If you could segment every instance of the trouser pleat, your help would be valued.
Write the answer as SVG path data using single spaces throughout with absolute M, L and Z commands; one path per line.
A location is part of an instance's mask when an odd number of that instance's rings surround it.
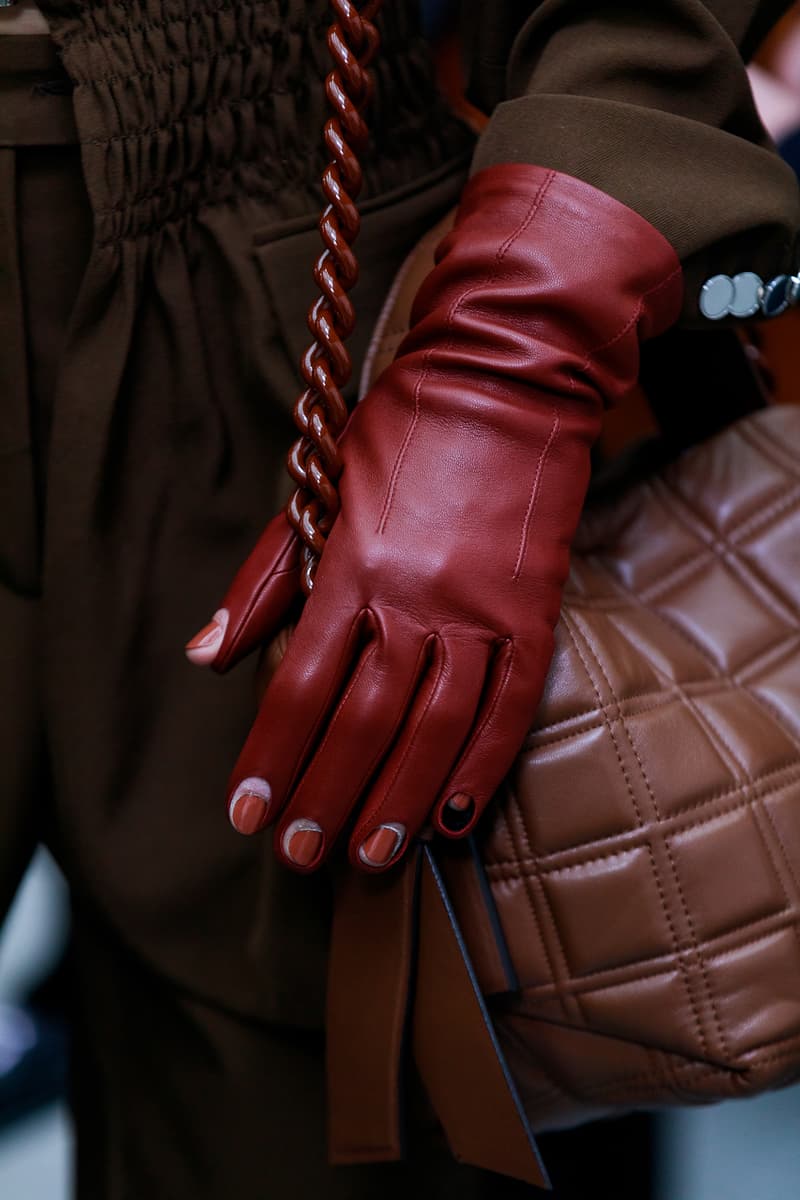
M 11 147 L 0 147 L 0 582 L 17 593 L 30 596 L 37 591 L 39 571 L 39 541 L 37 527 L 37 509 L 29 400 L 29 390 L 18 237 L 16 150 Z

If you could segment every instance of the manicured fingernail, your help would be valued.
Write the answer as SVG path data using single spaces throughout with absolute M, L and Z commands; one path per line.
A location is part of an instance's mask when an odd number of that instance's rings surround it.
M 306 868 L 311 866 L 321 855 L 324 845 L 324 836 L 321 827 L 311 820 L 301 819 L 293 822 L 287 827 L 282 836 L 281 845 L 285 857 L 297 866 Z
M 447 800 L 447 807 L 457 812 L 462 813 L 467 811 L 473 806 L 474 802 L 472 797 L 464 793 L 456 793 Z
M 214 615 L 211 622 L 207 625 L 186 644 L 185 651 L 187 658 L 192 662 L 199 665 L 207 665 L 214 661 L 223 639 L 229 619 L 229 613 L 227 609 L 220 609 Z
M 241 782 L 232 794 L 229 804 L 229 818 L 233 826 L 238 832 L 248 835 L 255 833 L 265 825 L 268 819 L 271 797 L 271 789 L 266 781 L 257 777 L 250 777 Z
M 393 859 L 406 837 L 406 828 L 401 824 L 384 824 L 376 828 L 361 844 L 358 851 L 358 855 L 362 863 L 370 867 L 381 867 L 386 865 Z

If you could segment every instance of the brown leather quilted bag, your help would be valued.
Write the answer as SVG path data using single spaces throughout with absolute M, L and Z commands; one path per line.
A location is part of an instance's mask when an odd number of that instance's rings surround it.
M 581 528 L 545 700 L 480 852 L 519 985 L 499 1010 L 499 1023 L 527 1113 L 538 1127 L 569 1123 L 616 1107 L 701 1101 L 745 1094 L 800 1079 L 800 410 L 774 409 L 755 414 L 685 456 L 616 502 L 588 512 Z M 507 990 L 497 972 L 486 971 L 480 983 L 491 996 Z M 466 941 L 481 936 L 463 913 Z

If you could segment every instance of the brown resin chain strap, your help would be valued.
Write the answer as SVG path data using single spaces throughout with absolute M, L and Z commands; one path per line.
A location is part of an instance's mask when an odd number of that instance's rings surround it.
M 362 185 L 363 175 L 359 160 L 368 143 L 368 129 L 363 115 L 372 97 L 373 81 L 368 68 L 379 47 L 379 34 L 373 22 L 383 0 L 370 0 L 359 10 L 348 0 L 330 0 L 335 19 L 327 38 L 334 66 L 326 81 L 326 94 L 333 113 L 325 125 L 324 138 L 332 159 L 323 175 L 322 186 L 328 203 L 318 225 L 325 246 L 314 267 L 314 277 L 321 294 L 310 308 L 307 320 L 313 339 L 302 358 L 300 368 L 306 387 L 294 406 L 294 418 L 301 435 L 289 454 L 288 470 L 297 487 L 287 506 L 287 517 L 304 544 L 303 588 L 307 595 L 312 591 L 316 566 L 340 506 L 336 485 L 342 466 L 336 443 L 349 414 L 341 391 L 352 371 L 351 357 L 344 343 L 356 324 L 354 309 L 348 294 L 358 278 L 358 264 L 352 248 L 361 224 L 355 202 Z

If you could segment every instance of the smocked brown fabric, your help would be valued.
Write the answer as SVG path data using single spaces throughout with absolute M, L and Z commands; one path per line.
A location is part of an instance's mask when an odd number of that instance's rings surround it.
M 791 0 L 657 0 L 585 5 L 572 1 L 460 0 L 471 97 L 491 118 L 478 148 L 474 167 L 522 159 L 585 179 L 639 212 L 667 237 L 683 262 L 687 282 L 684 321 L 697 322 L 699 286 L 711 274 L 755 270 L 766 279 L 795 267 L 800 195 L 793 172 L 776 153 L 755 109 L 744 66 Z M 96 201 L 113 229 L 146 227 L 151 207 L 163 217 L 205 196 L 256 195 L 282 215 L 307 212 L 322 162 L 320 140 L 327 0 L 265 0 L 237 5 L 228 0 L 41 0 L 68 68 L 80 84 L 76 99 L 88 160 L 110 168 Z M 428 52 L 419 36 L 416 3 L 399 0 L 384 7 L 385 50 L 379 63 L 374 148 L 367 170 L 367 194 L 375 195 L 441 163 L 464 139 L 436 98 Z
M 274 0 L 236 4 L 226 0 L 137 0 L 126 4 L 51 0 L 43 5 L 66 68 L 76 84 L 75 108 L 100 246 L 148 236 L 163 244 L 173 221 L 195 221 L 205 230 L 211 210 L 236 210 L 245 224 L 262 230 L 292 217 L 307 217 L 320 209 L 319 181 L 326 159 L 321 133 L 326 114 L 323 82 L 330 65 L 324 38 L 331 19 L 326 0 L 303 3 Z M 372 125 L 380 153 L 370 156 L 363 197 L 377 196 L 421 178 L 468 147 L 470 138 L 437 96 L 429 51 L 406 4 L 387 6 Z

